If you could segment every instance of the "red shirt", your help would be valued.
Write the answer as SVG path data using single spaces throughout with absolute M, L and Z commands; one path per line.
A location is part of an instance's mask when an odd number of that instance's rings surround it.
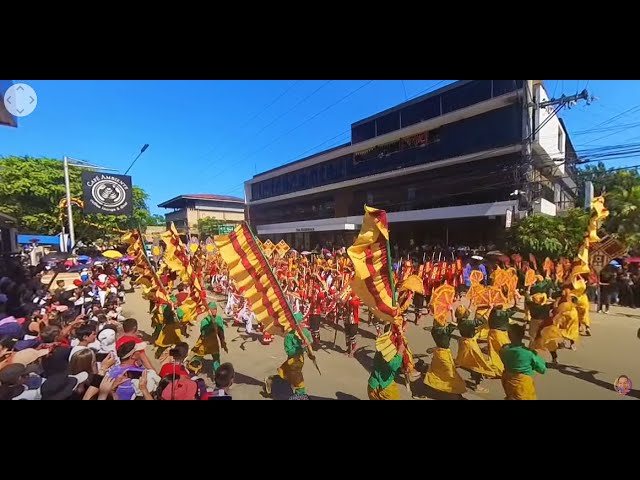
M 170 376 L 174 373 L 174 366 L 171 362 L 163 365 L 159 373 L 160 377 L 163 378 Z M 182 376 L 191 377 L 190 373 L 186 370 L 184 366 L 180 364 L 175 364 L 175 377 Z
M 356 325 L 360 324 L 359 323 L 359 308 L 361 304 L 360 298 L 354 297 L 349 300 L 350 307 L 351 306 L 353 318 L 353 323 Z
M 311 313 L 317 315 L 323 315 L 323 300 L 325 299 L 325 295 L 323 291 L 318 291 L 312 296 L 312 300 L 310 308 L 311 308 Z
M 128 342 L 132 341 L 137 344 L 143 342 L 143 341 L 140 337 L 131 335 L 126 334 L 120 338 L 116 341 L 116 349 L 118 349 L 123 345 Z

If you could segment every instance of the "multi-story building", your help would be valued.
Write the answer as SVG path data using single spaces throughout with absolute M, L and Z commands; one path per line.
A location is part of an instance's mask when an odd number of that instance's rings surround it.
M 207 194 L 190 194 L 178 196 L 157 206 L 174 210 L 164 216 L 168 226 L 172 221 L 179 233 L 188 234 L 198 235 L 198 223 L 201 219 L 210 218 L 220 221 L 221 224 L 229 226 L 241 223 L 244 219 L 244 211 L 245 203 L 243 199 L 237 197 Z
M 564 161 L 576 158 L 564 125 L 552 111 L 535 106 L 548 98 L 541 80 L 463 80 L 452 84 L 352 124 L 350 142 L 259 174 L 245 183 L 249 221 L 260 238 L 283 239 L 299 248 L 312 248 L 318 243 L 349 244 L 359 229 L 365 204 L 387 210 L 394 243 L 407 244 L 411 238 L 418 243 L 446 245 L 485 245 L 496 240 L 504 229 L 523 214 L 520 209 L 552 215 L 572 205 L 575 191 L 574 170 Z M 513 193 L 517 190 L 527 192 L 525 203 Z

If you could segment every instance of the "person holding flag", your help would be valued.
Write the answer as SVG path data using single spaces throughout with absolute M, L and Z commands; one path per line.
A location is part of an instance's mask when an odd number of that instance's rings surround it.
M 299 329 L 289 331 L 285 337 L 284 342 L 284 348 L 287 358 L 278 369 L 278 377 L 288 382 L 293 390 L 294 395 L 301 395 L 306 394 L 306 388 L 304 382 L 303 372 L 305 347 L 312 342 L 312 337 L 310 331 L 306 328 L 300 327 L 303 317 L 303 313 L 294 313 L 294 319 Z M 266 378 L 264 384 L 264 390 L 267 396 L 271 396 L 273 382 L 277 375 L 273 375 Z M 309 348 L 308 354 L 311 361 L 315 358 Z M 306 337 L 306 341 L 301 340 L 299 331 Z
M 194 356 L 190 359 L 189 364 L 191 369 L 197 372 L 202 368 L 203 360 L 206 355 L 211 355 L 213 360 L 213 373 L 215 373 L 220 365 L 220 348 L 224 349 L 228 354 L 228 349 L 225 340 L 224 329 L 225 325 L 221 316 L 217 314 L 218 311 L 216 303 L 212 301 L 208 303 L 209 314 L 201 321 L 200 328 L 200 335 L 196 343 L 192 349 Z

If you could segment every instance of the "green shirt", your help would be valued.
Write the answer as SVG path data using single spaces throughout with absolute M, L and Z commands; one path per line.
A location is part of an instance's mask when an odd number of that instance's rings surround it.
M 200 327 L 200 331 L 202 335 L 207 335 L 213 332 L 213 322 L 211 316 L 207 315 L 201 322 Z M 223 320 L 221 316 L 218 314 L 215 318 L 215 322 L 219 329 L 224 329 L 225 325 Z
M 292 357 L 302 355 L 304 352 L 305 348 L 303 343 L 300 339 L 295 331 L 290 331 L 285 337 L 284 342 L 284 346 L 285 352 L 288 357 Z M 303 333 L 310 343 L 313 341 L 310 333 L 308 329 L 302 328 Z
M 466 319 L 458 321 L 458 328 L 462 337 L 467 338 L 472 338 L 475 336 L 477 327 L 481 326 L 484 322 L 479 319 L 471 320 L 473 319 Z
M 518 373 L 530 376 L 534 376 L 534 371 L 543 374 L 546 372 L 546 363 L 536 352 L 525 347 L 521 344 L 507 344 L 500 350 L 499 355 L 505 366 L 506 370 L 510 373 Z
M 403 363 L 402 355 L 398 354 L 389 362 L 387 363 L 380 352 L 376 352 L 373 361 L 373 370 L 370 376 L 368 384 L 371 389 L 384 389 L 393 383 L 396 375 L 402 367 L 402 361 Z
M 452 324 L 445 325 L 447 326 L 434 325 L 431 330 L 432 337 L 438 348 L 442 348 L 446 349 L 450 348 L 450 343 L 452 334 L 456 330 L 456 326 Z
M 530 291 L 531 295 L 542 293 L 549 295 L 553 287 L 553 281 L 549 279 L 544 280 L 536 283 L 532 285 Z
M 503 309 L 499 310 L 493 309 L 490 314 L 489 319 L 489 328 L 492 329 L 506 331 L 508 330 L 509 320 L 515 315 L 516 311 L 515 309 Z

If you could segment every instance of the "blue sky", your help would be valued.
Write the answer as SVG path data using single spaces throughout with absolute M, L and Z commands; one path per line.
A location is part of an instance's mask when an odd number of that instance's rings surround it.
M 452 80 L 369 80 L 185 81 L 83 81 L 14 80 L 30 84 L 38 93 L 38 105 L 34 113 L 21 119 L 18 129 L 0 128 L 0 155 L 24 155 L 60 158 L 65 154 L 124 172 L 143 144 L 149 143 L 150 147 L 130 172 L 134 183 L 144 188 L 150 195 L 149 205 L 153 213 L 164 213 L 156 204 L 183 193 L 213 193 L 243 196 L 242 182 L 257 173 L 347 141 L 351 123 L 413 97 L 452 82 Z M 588 107 L 584 103 L 561 114 L 567 123 L 572 140 L 578 149 L 640 141 L 640 82 L 631 80 L 545 80 L 550 95 L 572 94 L 586 87 L 598 100 Z M 613 167 L 640 164 L 637 159 L 607 162 Z

